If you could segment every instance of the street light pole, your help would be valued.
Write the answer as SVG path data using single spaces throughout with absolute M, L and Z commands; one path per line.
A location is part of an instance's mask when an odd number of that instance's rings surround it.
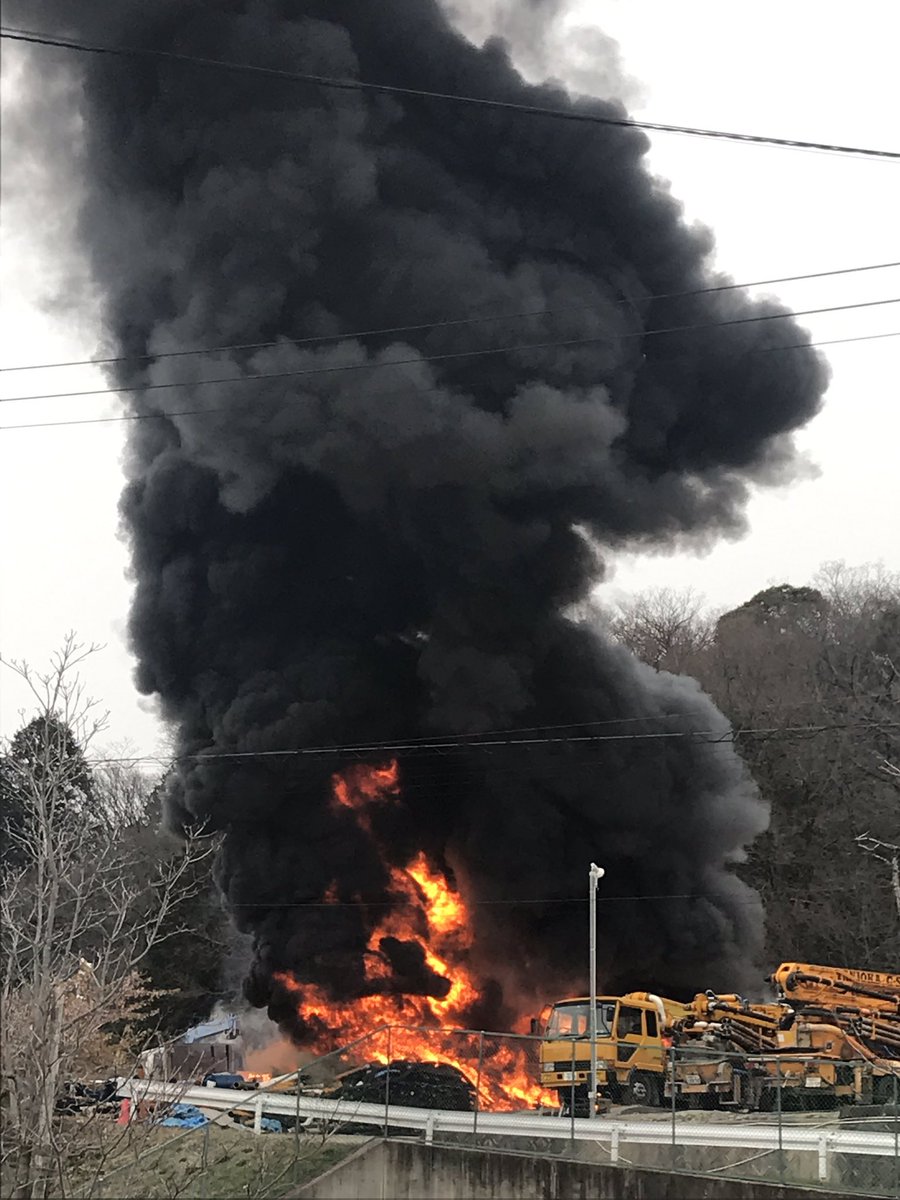
M 589 1033 L 590 1041 L 590 1076 L 589 1099 L 589 1116 L 594 1119 L 597 1115 L 597 1014 L 596 1010 L 597 998 L 596 953 L 596 895 L 598 883 L 605 873 L 603 868 L 591 862 L 589 877 L 589 962 L 590 984 Z

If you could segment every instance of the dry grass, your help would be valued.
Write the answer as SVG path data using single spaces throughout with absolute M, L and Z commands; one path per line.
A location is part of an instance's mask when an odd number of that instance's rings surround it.
M 274 1200 L 330 1168 L 367 1139 L 363 1137 L 303 1135 L 296 1139 L 292 1133 L 255 1135 L 247 1128 L 211 1124 L 191 1131 L 171 1128 L 135 1129 L 133 1136 L 123 1141 L 101 1166 L 97 1153 L 87 1149 L 66 1179 L 65 1190 L 53 1189 L 50 1196 L 64 1196 L 69 1200 L 234 1200 L 256 1198 Z

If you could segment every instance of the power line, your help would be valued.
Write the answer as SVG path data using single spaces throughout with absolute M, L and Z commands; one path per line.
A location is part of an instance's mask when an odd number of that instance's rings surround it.
M 519 734 L 557 732 L 561 730 L 588 729 L 682 719 L 687 716 L 708 714 L 709 705 L 695 708 L 687 708 L 677 712 L 662 712 L 615 718 L 571 721 L 549 724 L 489 729 L 466 735 L 447 733 L 403 737 L 404 745 L 426 748 L 434 744 L 442 745 L 452 742 L 478 743 L 478 739 Z M 125 756 L 114 758 L 85 758 L 90 765 L 133 763 L 151 760 L 151 756 Z M 866 727 L 873 725 L 881 728 L 883 721 L 862 721 L 848 724 L 852 727 L 859 725 Z M 152 761 L 173 761 L 173 757 L 155 756 Z M 811 701 L 805 707 L 820 709 L 820 705 Z M 344 749 L 339 746 L 333 749 Z M 382 745 L 389 743 L 375 743 Z
M 390 903 L 390 896 L 383 895 L 375 899 L 351 901 L 244 902 L 237 900 L 228 900 L 231 909 L 261 909 L 306 908 L 315 909 L 377 907 Z M 587 896 L 477 900 L 463 900 L 466 909 L 478 907 L 532 905 L 587 904 Z M 597 896 L 597 903 L 635 902 L 640 901 L 654 902 L 662 900 L 686 900 L 715 901 L 717 897 L 696 893 L 613 896 Z M 756 906 L 762 902 L 757 898 L 749 898 L 743 901 L 728 900 L 729 907 L 736 903 Z
M 481 738 L 505 735 L 544 732 L 555 732 L 565 729 L 578 729 L 604 727 L 677 719 L 692 715 L 704 715 L 708 713 L 708 706 L 685 710 L 678 713 L 672 712 L 650 713 L 638 716 L 567 722 L 518 727 L 490 729 L 467 735 L 467 740 L 474 742 Z M 85 758 L 89 765 L 120 764 L 136 763 L 142 761 L 175 761 L 171 758 L 143 756 L 131 757 L 126 756 L 117 758 Z M 443 744 L 458 738 L 457 734 L 434 734 L 417 737 L 406 737 L 402 740 L 407 746 L 418 745 L 425 747 L 435 743 Z
M 900 729 L 900 722 L 859 721 L 797 726 L 776 726 L 719 730 L 667 730 L 656 732 L 593 734 L 550 737 L 506 737 L 475 735 L 470 738 L 435 739 L 423 744 L 422 739 L 401 739 L 334 745 L 264 750 L 206 751 L 165 757 L 152 755 L 89 759 L 89 765 L 154 763 L 167 766 L 179 762 L 193 762 L 286 759 L 310 757 L 319 758 L 337 754 L 391 754 L 402 752 L 460 749 L 504 748 L 521 746 L 589 744 L 609 742 L 657 740 L 701 740 L 709 744 L 733 744 L 746 736 L 760 737 L 803 736 L 855 729 Z
M 575 109 L 562 109 L 473 96 L 437 92 L 388 84 L 319 75 L 141 47 L 121 47 L 49 35 L 41 32 L 3 27 L 0 34 L 4 39 L 97 54 L 107 54 L 120 57 L 153 58 L 175 63 L 242 72 L 335 90 L 364 92 L 438 101 L 477 108 L 497 110 L 516 114 L 627 129 L 678 134 L 713 139 L 804 150 L 815 150 L 836 154 L 885 160 L 900 160 L 900 152 L 880 149 L 736 132 L 602 115 Z
M 561 308 L 547 308 L 443 320 L 298 338 L 282 337 L 268 341 L 219 345 L 145 354 L 27 364 L 0 367 L 0 372 L 21 371 L 83 366 L 100 366 L 124 363 L 136 363 L 219 353 L 253 351 L 287 344 L 299 346 L 417 332 L 527 318 L 558 315 L 575 310 L 584 311 L 589 305 L 568 305 Z M 617 306 L 639 306 L 665 300 L 681 299 L 740 289 L 768 286 L 775 284 L 810 280 L 900 267 L 898 261 L 745 282 L 716 285 L 698 289 L 642 296 L 635 299 L 621 298 L 614 301 Z
M 838 345 L 850 343 L 875 341 L 900 336 L 900 331 L 890 331 L 881 333 L 840 338 L 788 344 L 780 346 L 767 346 L 757 347 L 744 351 L 744 355 L 779 352 L 783 350 L 798 349 L 805 349 L 810 347 Z
M 220 405 L 194 409 L 139 413 L 128 413 L 105 417 L 70 419 L 0 425 L 0 432 L 6 431 L 93 425 L 103 425 L 150 420 L 168 420 L 180 417 L 243 413 L 256 410 L 254 405 Z M 793 350 L 805 350 L 817 347 L 866 342 L 900 336 L 900 330 L 882 333 L 816 341 L 792 343 L 778 346 L 756 347 L 742 352 L 745 355 Z M 381 394 L 383 399 L 410 396 L 425 396 L 446 390 L 445 384 L 428 388 L 410 388 L 399 391 Z M 654 362 L 674 361 L 681 356 L 654 358 Z M 18 397 L 13 399 L 35 399 L 56 398 L 36 396 Z M 114 388 L 98 394 L 116 395 Z M 268 396 L 263 398 L 283 400 L 283 396 Z M 77 395 L 81 393 L 63 393 L 62 396 Z M 229 379 L 208 382 L 231 382 Z M 177 384 L 171 386 L 192 386 L 188 384 Z M 240 379 L 251 378 L 242 375 Z
M 708 714 L 709 706 L 705 705 L 671 712 L 667 711 L 612 718 L 581 720 L 526 726 L 505 726 L 461 735 L 454 733 L 438 733 L 420 736 L 406 736 L 401 740 L 408 746 L 419 744 L 426 745 L 453 742 L 475 742 L 486 737 L 505 736 L 516 734 L 556 732 L 560 730 L 593 728 L 626 725 L 655 721 L 678 720 L 687 716 Z M 90 758 L 85 760 L 92 764 L 103 763 L 127 763 L 140 761 L 141 756 L 124 756 L 115 758 Z M 830 727 L 883 726 L 884 722 L 869 720 L 863 720 Z M 366 743 L 366 747 L 396 744 L 384 742 L 380 743 Z M 820 705 L 811 701 L 805 706 L 820 709 Z M 343 750 L 347 747 L 338 745 L 327 749 Z M 810 726 L 789 726 L 780 728 L 807 728 Z M 171 761 L 171 759 L 158 758 L 157 761 Z M 0 659 L 0 666 L 7 665 Z
M 681 326 L 536 343 L 524 343 L 498 348 L 485 348 L 362 363 L 349 363 L 274 372 L 247 373 L 214 379 L 144 383 L 119 387 L 24 395 L 0 398 L 1 403 L 137 393 L 185 387 L 190 388 L 275 379 L 326 375 L 350 371 L 375 370 L 401 366 L 495 356 L 527 351 L 557 349 L 688 332 L 695 332 L 755 323 L 900 303 L 898 297 L 790 312 L 763 314 L 717 322 Z

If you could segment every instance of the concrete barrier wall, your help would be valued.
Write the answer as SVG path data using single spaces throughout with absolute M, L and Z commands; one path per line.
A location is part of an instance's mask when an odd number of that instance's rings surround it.
M 701 1177 L 605 1165 L 397 1141 L 372 1141 L 340 1164 L 292 1195 L 303 1200 L 624 1200 L 796 1200 L 839 1200 L 836 1193 L 741 1181 Z

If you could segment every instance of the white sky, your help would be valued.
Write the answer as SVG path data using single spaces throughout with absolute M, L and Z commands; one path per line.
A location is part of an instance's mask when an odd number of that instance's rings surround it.
M 900 8 L 883 0 L 863 0 L 838 10 L 809 0 L 758 0 L 754 6 L 734 6 L 715 0 L 584 0 L 573 5 L 570 26 L 598 23 L 621 44 L 625 67 L 643 87 L 634 115 L 650 120 L 898 150 Z M 143 754 L 157 750 L 162 735 L 151 702 L 136 695 L 124 636 L 130 594 L 126 550 L 117 535 L 124 425 L 112 424 L 0 433 L 0 645 L 4 654 L 42 665 L 68 629 L 107 648 L 85 667 L 87 687 L 110 709 L 109 744 L 127 739 Z M 615 581 L 602 589 L 610 597 L 655 585 L 693 586 L 717 607 L 739 603 L 770 582 L 805 583 L 823 560 L 878 561 L 900 568 L 900 338 L 826 348 L 834 376 L 823 413 L 797 440 L 820 474 L 791 488 L 754 497 L 749 509 L 750 533 L 736 544 L 719 544 L 706 555 L 619 558 Z M 714 227 L 720 265 L 743 282 L 900 259 L 900 164 L 661 135 L 654 137 L 651 163 L 684 202 L 688 216 Z M 78 323 L 40 308 L 48 271 L 25 210 L 10 206 L 3 219 L 2 365 L 90 357 L 97 345 L 89 312 Z M 900 296 L 900 269 L 769 288 L 797 310 Z M 900 304 L 803 319 L 817 340 L 900 330 Z M 108 415 L 118 410 L 110 397 L 4 404 L 0 425 Z M 95 368 L 4 374 L 2 395 L 99 387 L 105 383 Z M 9 672 L 0 670 L 0 734 L 11 735 L 27 698 Z

